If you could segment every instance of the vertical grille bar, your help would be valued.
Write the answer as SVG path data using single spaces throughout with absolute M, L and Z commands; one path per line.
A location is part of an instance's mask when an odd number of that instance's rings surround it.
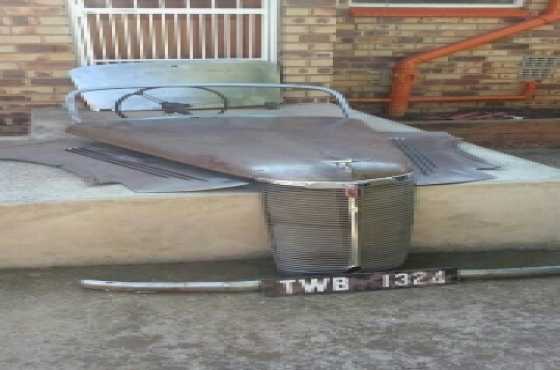
M 349 265 L 350 269 L 360 268 L 361 262 L 360 244 L 359 233 L 359 210 L 357 198 L 353 197 L 348 197 L 348 206 L 350 221 L 351 247 L 351 259 Z

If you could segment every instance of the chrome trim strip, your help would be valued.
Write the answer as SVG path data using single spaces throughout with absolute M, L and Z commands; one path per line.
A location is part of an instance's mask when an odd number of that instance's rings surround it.
M 345 118 L 349 118 L 351 109 L 349 104 L 345 97 L 339 92 L 325 87 L 309 85 L 289 84 L 255 83 L 196 83 L 194 84 L 178 84 L 147 86 L 143 85 L 119 86 L 110 86 L 99 88 L 76 90 L 70 92 L 65 99 L 65 105 L 68 112 L 74 123 L 81 123 L 82 121 L 76 106 L 76 97 L 84 93 L 108 90 L 123 90 L 134 89 L 157 88 L 198 88 L 211 87 L 266 88 L 271 88 L 309 90 L 320 91 L 329 94 L 335 98 Z M 193 115 L 187 118 L 197 117 Z
M 413 174 L 413 172 L 407 172 L 400 175 L 375 179 L 371 179 L 351 181 L 305 181 L 281 180 L 262 178 L 255 178 L 256 182 L 266 183 L 276 185 L 300 187 L 315 189 L 343 189 L 353 185 L 366 185 L 372 183 L 379 184 L 384 182 L 391 183 L 402 179 L 403 181 L 409 179 Z
M 359 216 L 359 208 L 355 197 L 348 197 L 348 209 L 350 217 L 351 227 L 351 255 L 350 264 L 347 270 L 352 270 L 361 267 L 361 258 L 359 238 L 359 226 L 358 222 Z
M 509 268 L 487 269 L 462 269 L 458 270 L 459 279 L 487 279 L 510 278 L 519 278 L 535 276 L 556 275 L 560 275 L 560 266 L 532 266 Z
M 83 288 L 96 290 L 111 291 L 122 291 L 146 293 L 169 292 L 256 292 L 262 289 L 263 284 L 261 280 L 249 281 L 215 282 L 125 282 L 93 280 L 81 280 L 80 284 Z M 560 266 L 530 266 L 514 268 L 482 269 L 460 269 L 457 271 L 459 280 L 482 279 L 487 280 L 505 278 L 527 278 L 545 276 L 560 275 Z
M 147 293 L 154 292 L 250 292 L 259 291 L 261 287 L 261 281 L 244 281 L 222 282 L 129 282 L 113 281 L 91 280 L 81 280 L 80 285 L 84 288 L 96 290 L 111 291 L 118 291 L 141 292 Z

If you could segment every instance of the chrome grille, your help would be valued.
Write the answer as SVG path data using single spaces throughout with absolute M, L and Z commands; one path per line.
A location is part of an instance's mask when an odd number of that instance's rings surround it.
M 272 249 L 276 264 L 280 271 L 294 273 L 322 273 L 347 271 L 352 265 L 352 220 L 349 210 L 349 200 L 344 189 L 312 189 L 292 186 L 264 185 L 263 194 L 264 205 L 272 241 Z M 358 209 L 357 223 L 360 265 L 363 269 L 372 270 L 388 269 L 402 264 L 409 250 L 414 200 L 414 185 L 410 177 L 403 180 L 392 179 L 360 186 L 360 195 L 357 201 Z
M 361 264 L 364 269 L 381 270 L 392 268 L 401 265 L 404 261 L 408 252 L 410 243 L 413 219 L 415 191 L 415 186 L 410 178 L 405 180 L 385 184 L 365 186 L 358 201 L 359 214 L 358 221 L 359 239 L 361 255 Z

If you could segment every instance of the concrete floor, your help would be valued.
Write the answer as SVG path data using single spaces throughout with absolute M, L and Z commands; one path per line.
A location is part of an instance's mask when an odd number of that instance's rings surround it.
M 76 284 L 80 278 L 170 280 L 234 279 L 273 275 L 273 264 L 269 259 L 243 262 L 235 262 L 0 271 L 0 330 L 4 339 L 0 352 L 0 369 L 105 369 L 149 370 L 159 369 L 383 369 L 544 370 L 560 369 L 558 342 L 560 330 L 559 290 L 560 278 L 468 282 L 444 287 L 308 297 L 267 298 L 257 293 L 235 294 L 181 294 L 147 295 L 85 291 Z M 406 267 L 449 265 L 476 267 L 531 265 L 560 263 L 560 252 L 511 252 L 498 255 L 485 253 L 466 255 L 424 255 L 410 257 Z
M 512 149 L 504 150 L 504 152 L 510 154 L 523 158 L 550 166 L 560 168 L 560 148 L 532 148 L 530 149 Z

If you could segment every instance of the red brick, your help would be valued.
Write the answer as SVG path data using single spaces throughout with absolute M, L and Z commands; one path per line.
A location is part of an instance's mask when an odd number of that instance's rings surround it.
M 40 79 L 36 78 L 38 79 L 31 79 L 30 81 L 32 85 L 43 86 L 66 86 L 71 84 L 71 83 L 70 79 L 59 79 L 55 78 L 51 79 L 43 78 L 45 79 Z

